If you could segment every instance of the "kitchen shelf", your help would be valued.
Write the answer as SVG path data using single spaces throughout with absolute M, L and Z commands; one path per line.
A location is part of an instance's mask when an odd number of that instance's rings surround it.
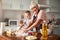
M 44 8 L 50 8 L 50 6 L 48 5 L 44 5 L 38 4 L 39 7 Z

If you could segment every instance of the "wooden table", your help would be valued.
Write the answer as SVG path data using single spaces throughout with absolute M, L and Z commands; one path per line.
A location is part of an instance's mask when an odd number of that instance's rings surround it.
M 1 35 L 3 36 L 0 36 L 0 40 L 21 40 L 21 39 L 23 37 L 14 37 L 16 36 L 9 37 L 5 35 Z M 48 40 L 60 40 L 60 36 L 58 35 L 52 34 L 48 36 Z M 41 36 L 41 34 L 39 32 L 37 35 L 37 40 L 40 40 Z M 22 39 L 23 40 L 24 40 L 26 39 Z

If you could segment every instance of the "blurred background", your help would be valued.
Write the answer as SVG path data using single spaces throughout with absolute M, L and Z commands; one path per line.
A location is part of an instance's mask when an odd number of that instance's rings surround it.
M 30 5 L 32 0 L 0 0 L 0 24 L 1 22 L 5 22 L 6 25 L 5 25 L 5 27 L 7 31 L 8 29 L 12 28 L 13 30 L 16 29 L 16 26 L 15 27 L 14 26 L 11 27 L 11 24 L 13 25 L 19 25 L 19 23 L 17 23 L 17 20 L 19 22 L 19 20 L 23 19 L 22 20 L 25 20 L 25 16 L 24 16 L 24 13 L 26 10 L 30 10 L 31 11 L 29 7 L 30 7 Z M 50 20 L 51 24 L 53 28 L 53 33 L 56 34 L 60 35 L 60 31 L 59 30 L 60 30 L 60 0 L 33 0 L 34 1 L 40 5 L 40 8 L 46 11 L 47 16 L 48 20 Z M 31 12 L 31 14 L 34 14 Z M 52 20 L 53 20 L 53 21 Z M 10 23 L 11 22 L 11 23 Z M 13 28 L 14 28 L 14 29 Z

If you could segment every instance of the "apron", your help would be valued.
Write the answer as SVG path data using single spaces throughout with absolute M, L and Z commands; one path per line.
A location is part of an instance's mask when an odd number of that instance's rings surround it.
M 36 28 L 36 32 L 40 32 L 40 29 L 42 29 L 42 23 L 39 24 L 39 25 L 34 28 Z M 33 18 L 33 22 L 34 24 L 37 19 L 37 16 L 34 15 Z M 50 24 L 47 24 L 47 27 L 49 30 L 48 25 Z M 39 9 L 39 11 L 38 14 L 40 11 Z
M 40 29 L 42 29 L 42 23 L 40 24 L 39 25 L 34 28 L 36 28 L 36 32 L 40 32 Z M 34 24 L 37 19 L 37 16 L 34 15 L 33 18 L 33 22 Z M 40 11 L 39 9 L 39 11 L 38 14 Z M 48 29 L 48 24 L 47 27 Z
M 40 24 L 36 27 L 34 28 L 36 28 L 36 32 L 40 32 L 40 29 L 42 29 L 42 24 Z M 37 16 L 34 15 L 33 18 L 33 22 L 34 24 L 37 19 Z

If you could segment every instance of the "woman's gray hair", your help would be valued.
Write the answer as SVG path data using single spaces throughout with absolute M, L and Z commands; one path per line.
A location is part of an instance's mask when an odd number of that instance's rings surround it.
M 32 1 L 30 6 L 30 10 L 31 9 L 35 7 L 38 7 L 40 9 L 39 3 L 38 5 L 36 2 Z

